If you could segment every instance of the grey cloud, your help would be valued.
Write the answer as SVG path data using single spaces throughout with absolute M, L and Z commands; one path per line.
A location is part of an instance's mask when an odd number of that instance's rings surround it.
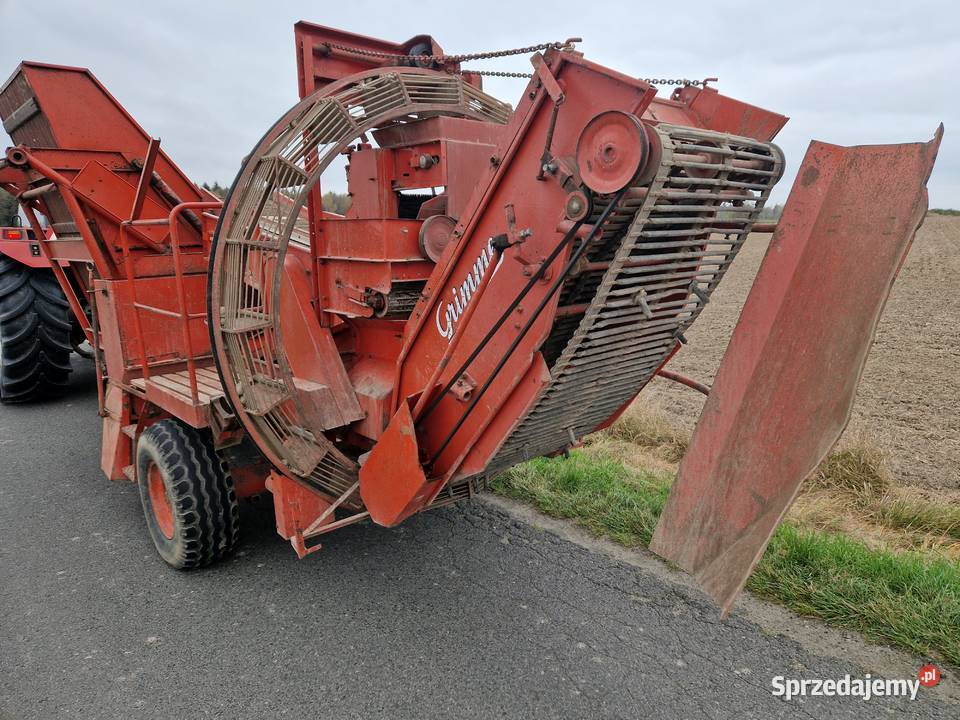
M 792 117 L 778 139 L 789 159 L 788 172 L 774 198 L 783 201 L 810 138 L 845 144 L 927 140 L 941 120 L 948 130 L 930 186 L 931 206 L 960 207 L 960 104 L 951 84 L 960 65 L 960 7 L 951 2 L 743 2 L 737 1 L 654 4 L 633 2 L 521 2 L 299 3 L 286 0 L 217 2 L 88 2 L 0 0 L 0 22 L 5 30 L 0 49 L 0 73 L 11 71 L 24 58 L 89 67 L 152 134 L 160 136 L 168 152 L 196 180 L 230 182 L 242 157 L 278 115 L 297 99 L 292 26 L 299 18 L 397 41 L 425 32 L 435 35 L 447 51 L 459 52 L 511 47 L 575 36 L 585 38 L 580 47 L 589 58 L 632 75 L 699 78 L 716 74 L 721 92 Z M 523 89 L 523 81 L 491 80 L 486 89 L 513 103 Z M 482 63 L 489 69 L 525 70 L 522 57 Z

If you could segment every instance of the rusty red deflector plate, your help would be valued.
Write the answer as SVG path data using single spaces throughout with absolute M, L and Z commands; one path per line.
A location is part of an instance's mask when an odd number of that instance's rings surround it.
M 943 132 L 942 124 L 931 142 L 846 148 L 814 141 L 809 148 L 728 347 L 651 543 L 651 550 L 691 572 L 727 614 L 803 482 L 830 451 L 848 422 L 855 393 L 885 301 L 927 208 L 926 188 Z

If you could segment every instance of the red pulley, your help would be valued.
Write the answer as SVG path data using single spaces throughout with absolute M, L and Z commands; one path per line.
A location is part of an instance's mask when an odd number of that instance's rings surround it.
M 434 215 L 426 219 L 421 226 L 419 236 L 419 243 L 423 255 L 434 262 L 438 262 L 451 238 L 457 223 L 456 219 L 446 215 Z
M 649 143 L 647 135 L 639 119 L 631 114 L 614 110 L 598 114 L 588 123 L 581 133 L 577 145 L 576 158 L 583 182 L 593 191 L 602 194 L 614 193 L 631 183 L 646 163 L 649 152 Z

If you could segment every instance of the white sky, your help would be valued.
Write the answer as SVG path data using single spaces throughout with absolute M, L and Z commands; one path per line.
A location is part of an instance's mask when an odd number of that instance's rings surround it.
M 791 162 L 774 198 L 783 201 L 810 138 L 843 145 L 928 140 L 941 120 L 946 124 L 946 134 L 929 187 L 931 206 L 960 208 L 960 98 L 954 84 L 960 69 L 960 3 L 946 1 L 853 2 L 812 0 L 657 3 L 552 0 L 534 3 L 475 0 L 463 3 L 416 0 L 409 2 L 291 2 L 286 0 L 181 2 L 0 0 L 0 76 L 6 77 L 22 58 L 89 67 L 150 133 L 162 138 L 165 150 L 196 180 L 230 184 L 241 160 L 271 123 L 297 100 L 292 24 L 301 19 L 400 42 L 420 33 L 432 34 L 449 53 L 507 48 L 582 36 L 580 48 L 590 59 L 638 77 L 719 77 L 720 92 L 792 117 L 777 139 Z M 484 89 L 515 105 L 525 81 L 487 79 Z M 529 71 L 526 59 L 519 57 L 473 63 L 475 68 Z

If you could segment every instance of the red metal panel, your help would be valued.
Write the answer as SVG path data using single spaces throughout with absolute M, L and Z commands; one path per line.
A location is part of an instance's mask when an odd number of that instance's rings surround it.
M 677 100 L 687 104 L 693 119 L 692 125 L 698 125 L 708 129 L 766 141 L 772 140 L 787 122 L 787 117 L 720 94 L 715 89 L 707 87 L 701 89 L 691 86 L 685 86 L 674 95 Z
M 120 387 L 112 383 L 107 385 L 104 407 L 105 413 L 102 426 L 101 447 L 101 468 L 107 478 L 114 481 L 128 479 L 122 469 L 132 464 L 131 441 L 123 432 L 123 426 L 130 424 L 130 399 Z
M 422 44 L 430 48 L 430 54 L 438 55 L 443 53 L 442 49 L 430 35 L 418 35 L 403 43 L 396 43 L 303 21 L 299 21 L 294 27 L 298 69 L 299 91 L 301 99 L 333 82 L 349 75 L 381 66 L 398 64 L 392 57 L 378 57 L 375 53 L 385 53 L 389 55 L 405 55 L 416 45 Z M 337 45 L 365 51 L 367 55 L 343 50 Z M 444 66 L 451 70 L 459 70 L 459 63 L 450 63 Z
M 50 267 L 50 262 L 41 254 L 39 242 L 35 239 L 26 238 L 26 229 L 22 229 L 24 239 L 18 240 L 0 240 L 0 256 L 9 257 L 28 267 L 35 268 L 45 268 Z
M 91 162 L 72 180 L 72 189 L 91 206 L 97 208 L 107 219 L 105 225 L 112 228 L 129 219 L 137 194 L 137 188 L 103 166 L 96 162 Z M 132 236 L 144 238 L 157 245 L 162 245 L 169 234 L 169 228 L 165 225 L 129 226 L 128 231 Z M 167 218 L 170 211 L 152 198 L 140 197 L 140 220 L 159 220 Z
M 789 120 L 786 116 L 722 95 L 712 88 L 698 88 L 691 85 L 676 90 L 671 98 L 654 98 L 643 115 L 645 120 L 701 128 L 766 141 L 772 140 Z
M 266 487 L 272 492 L 278 535 L 293 542 L 300 536 L 299 543 L 302 547 L 302 533 L 323 513 L 330 507 L 330 500 L 322 495 L 281 474 L 271 471 L 266 481 Z M 331 516 L 328 523 L 335 519 Z
M 802 483 L 834 445 L 848 421 L 859 379 L 888 293 L 927 208 L 926 182 L 933 167 L 943 127 L 930 143 L 845 148 L 812 142 L 730 343 L 651 544 L 651 550 L 694 574 L 727 613 Z
M 285 282 L 281 289 L 281 321 L 285 331 L 285 341 L 292 372 L 296 378 L 318 384 L 328 390 L 324 394 L 324 419 L 317 424 L 325 429 L 344 426 L 364 417 L 349 379 L 341 361 L 329 328 L 320 326 L 316 314 L 310 304 L 309 274 L 306 266 L 310 261 L 291 252 L 286 258 L 284 278 Z
M 97 291 L 98 313 L 103 330 L 101 334 L 108 371 L 111 378 L 118 382 L 127 382 L 129 378 L 126 368 L 138 369 L 142 351 L 136 330 L 134 301 L 130 283 L 126 281 L 99 281 L 95 283 Z M 136 278 L 136 298 L 139 303 L 160 307 L 166 314 L 160 314 L 146 310 L 140 310 L 140 319 L 149 363 L 178 362 L 188 356 L 180 330 L 182 321 L 177 316 L 175 280 L 171 277 Z M 191 341 L 196 357 L 210 354 L 209 334 L 204 324 L 206 275 L 188 275 L 184 277 L 188 299 L 188 311 L 192 317 L 190 323 Z
M 90 71 L 82 68 L 49 65 L 33 62 L 23 62 L 20 69 L 51 131 L 56 147 L 73 150 L 123 153 L 141 159 L 151 138 L 93 75 Z M 161 150 L 157 158 L 156 171 L 183 201 L 197 201 L 203 199 L 196 187 L 172 162 Z M 46 143 L 32 143 L 29 138 L 20 138 L 15 131 L 14 142 L 45 147 Z
M 490 418 L 457 472 L 453 479 L 469 478 L 482 472 L 520 422 L 543 388 L 550 382 L 550 372 L 541 353 L 537 352 L 526 373 L 515 389 L 510 395 L 498 413 Z
M 336 336 L 341 352 L 357 358 L 349 370 L 349 376 L 361 408 L 365 414 L 365 419 L 351 426 L 352 431 L 368 439 L 377 440 L 387 426 L 392 415 L 391 397 L 393 388 L 394 362 L 400 350 L 405 321 L 385 319 L 357 319 L 350 322 L 351 333 L 343 332 Z
M 403 402 L 360 469 L 360 492 L 366 508 L 375 522 L 385 526 L 392 526 L 402 521 L 424 507 L 443 485 L 443 480 L 428 480 L 420 463 L 417 439 L 409 404 Z

